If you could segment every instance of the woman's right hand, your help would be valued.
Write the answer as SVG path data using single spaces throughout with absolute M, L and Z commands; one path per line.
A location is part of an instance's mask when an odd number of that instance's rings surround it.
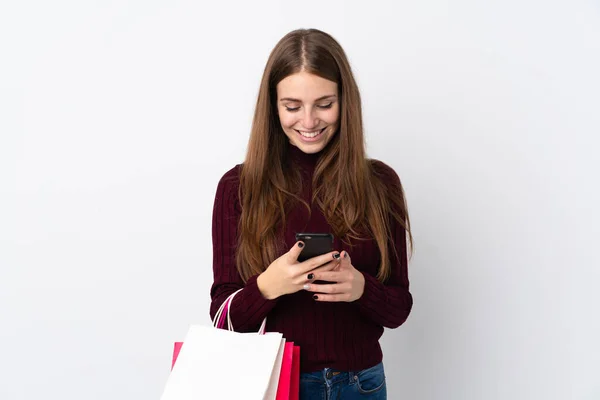
M 258 287 L 262 294 L 267 299 L 274 299 L 286 294 L 291 294 L 303 289 L 305 284 L 312 280 L 308 277 L 309 273 L 332 270 L 339 265 L 340 260 L 340 256 L 339 252 L 335 251 L 311 258 L 302 262 L 298 262 L 298 258 L 304 245 L 302 242 L 297 242 L 289 251 L 271 263 L 267 269 L 258 277 L 257 282 Z

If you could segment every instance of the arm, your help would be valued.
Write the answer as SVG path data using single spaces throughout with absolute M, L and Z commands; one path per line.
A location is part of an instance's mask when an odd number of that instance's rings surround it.
M 391 226 L 391 242 L 389 247 L 389 255 L 391 266 L 391 273 L 389 278 L 384 284 L 368 273 L 363 273 L 365 281 L 363 295 L 356 301 L 362 314 L 376 323 L 389 328 L 396 328 L 405 322 L 411 312 L 413 301 L 409 288 L 407 246 L 407 239 L 406 230 L 392 217 Z M 373 165 L 374 172 L 385 182 L 389 192 L 404 199 L 402 186 L 399 177 L 392 168 L 377 160 Z M 392 244 L 396 247 L 395 253 Z
M 238 193 L 239 183 L 239 165 L 225 174 L 218 183 L 213 210 L 212 232 L 213 250 L 213 269 L 214 281 L 211 288 L 211 298 L 210 315 L 212 319 L 225 299 L 238 289 L 243 288 L 236 296 L 229 308 L 232 322 L 236 331 L 241 332 L 257 331 L 262 321 L 276 304 L 277 300 L 268 300 L 264 298 L 257 285 L 257 276 L 253 276 L 244 284 L 237 270 L 235 259 L 238 235 L 238 223 L 240 215 L 240 209 Z
M 394 253 L 390 248 L 391 273 L 390 278 L 383 284 L 373 276 L 367 273 L 363 273 L 365 282 L 363 295 L 356 302 L 361 313 L 376 323 L 388 328 L 397 328 L 405 322 L 411 311 L 413 303 L 412 295 L 409 290 L 409 284 L 407 266 L 407 257 L 406 232 L 402 227 L 396 225 L 393 231 L 393 238 L 399 257 L 395 257 Z

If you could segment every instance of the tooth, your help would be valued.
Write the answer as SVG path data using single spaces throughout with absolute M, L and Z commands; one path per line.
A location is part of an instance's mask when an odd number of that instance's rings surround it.
M 313 138 L 320 134 L 321 130 L 319 130 L 317 131 L 308 132 L 304 131 L 299 131 L 302 135 L 308 138 Z

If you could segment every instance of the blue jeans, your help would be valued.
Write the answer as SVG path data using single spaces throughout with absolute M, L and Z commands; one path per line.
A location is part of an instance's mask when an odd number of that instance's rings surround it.
M 383 363 L 380 363 L 373 367 L 359 371 L 339 371 L 328 368 L 316 372 L 308 373 L 302 373 L 300 376 L 300 400 L 352 400 L 356 399 L 387 400 L 387 395 L 386 384 Z

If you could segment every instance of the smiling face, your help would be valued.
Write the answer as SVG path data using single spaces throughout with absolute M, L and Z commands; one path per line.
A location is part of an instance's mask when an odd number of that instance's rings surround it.
M 292 144 L 297 147 L 305 153 L 312 154 L 317 153 L 324 149 L 336 133 L 339 125 L 339 117 L 340 109 L 337 83 L 303 71 L 288 76 L 277 84 L 277 105 L 280 122 L 284 132 Z

